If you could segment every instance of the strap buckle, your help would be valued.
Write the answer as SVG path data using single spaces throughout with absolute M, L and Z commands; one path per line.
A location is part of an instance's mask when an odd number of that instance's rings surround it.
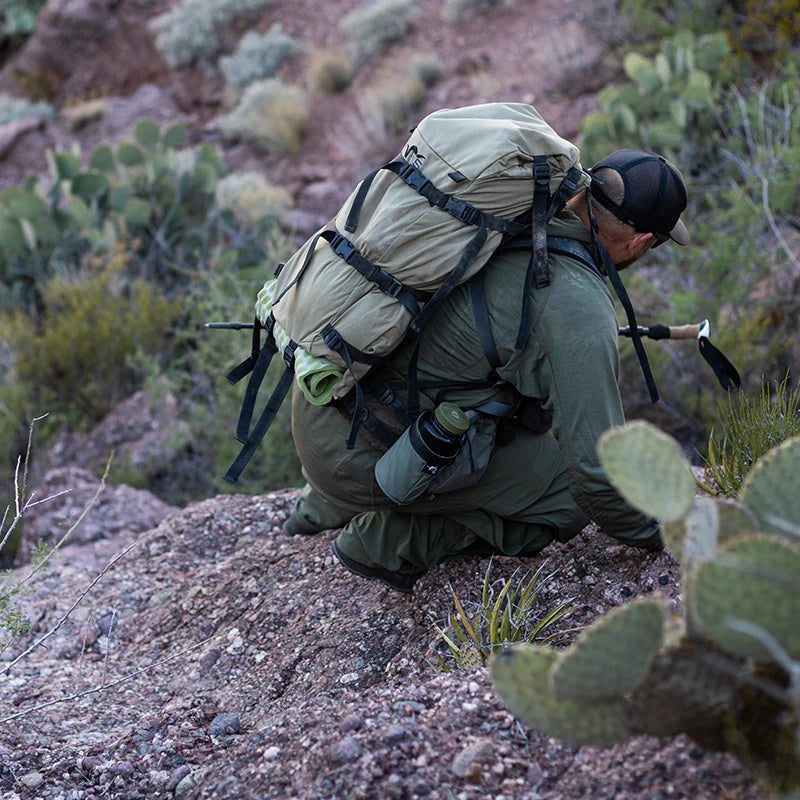
M 482 214 L 483 213 L 473 206 L 458 198 L 450 196 L 444 206 L 444 210 L 464 222 L 471 225 L 479 225 Z
M 352 258 L 358 251 L 356 247 L 345 237 L 338 233 L 330 240 L 330 245 L 334 252 L 350 265 L 352 265 Z

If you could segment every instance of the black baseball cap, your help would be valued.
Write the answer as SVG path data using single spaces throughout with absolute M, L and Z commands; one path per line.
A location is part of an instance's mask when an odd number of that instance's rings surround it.
M 589 171 L 592 175 L 591 196 L 618 218 L 638 231 L 655 234 L 659 245 L 670 238 L 681 246 L 689 243 L 689 233 L 680 216 L 687 206 L 687 193 L 685 183 L 679 170 L 664 157 L 648 151 L 633 149 L 620 149 L 593 166 Z M 602 177 L 595 174 L 598 169 L 612 169 L 620 175 L 624 188 L 623 201 L 618 204 L 611 200 L 602 188 Z

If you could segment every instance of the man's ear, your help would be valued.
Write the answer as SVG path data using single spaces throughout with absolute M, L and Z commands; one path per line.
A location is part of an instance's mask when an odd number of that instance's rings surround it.
M 638 232 L 629 240 L 628 249 L 630 253 L 640 252 L 644 252 L 652 246 L 655 240 L 655 235 L 649 232 L 645 233 Z

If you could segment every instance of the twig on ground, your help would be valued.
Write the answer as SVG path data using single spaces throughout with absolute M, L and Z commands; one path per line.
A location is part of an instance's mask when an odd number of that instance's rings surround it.
M 87 696 L 109 690 L 140 675 L 172 661 L 204 645 L 217 637 L 211 636 L 184 649 L 179 652 L 151 664 L 124 675 L 119 678 L 107 683 L 103 682 L 97 686 L 59 698 L 36 705 L 0 719 L 0 725 L 61 703 L 77 700 Z

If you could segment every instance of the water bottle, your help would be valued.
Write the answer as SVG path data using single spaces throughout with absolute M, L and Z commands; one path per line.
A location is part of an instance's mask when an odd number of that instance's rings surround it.
M 454 460 L 459 451 L 462 439 L 469 427 L 469 420 L 465 413 L 455 404 L 450 402 L 443 402 L 432 411 L 423 412 L 412 429 L 411 444 L 431 469 L 446 465 Z

